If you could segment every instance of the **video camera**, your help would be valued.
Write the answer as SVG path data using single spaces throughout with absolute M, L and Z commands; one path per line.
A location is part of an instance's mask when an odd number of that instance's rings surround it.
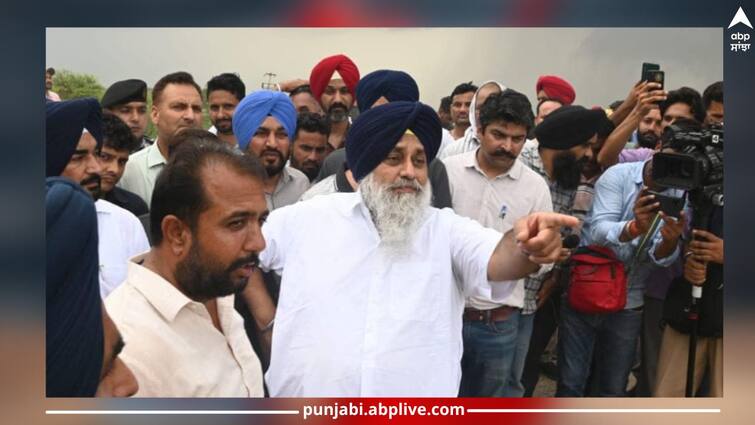
M 723 127 L 718 125 L 702 130 L 692 130 L 671 123 L 664 131 L 662 138 L 662 147 L 675 149 L 675 153 L 658 152 L 653 156 L 652 179 L 660 186 L 688 191 L 693 204 L 707 204 L 719 206 L 723 206 Z

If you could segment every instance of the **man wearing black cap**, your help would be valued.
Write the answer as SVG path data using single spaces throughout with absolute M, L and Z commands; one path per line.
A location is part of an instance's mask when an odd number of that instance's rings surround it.
M 678 219 L 660 212 L 658 200 L 647 190 L 655 190 L 667 196 L 681 197 L 684 191 L 659 187 L 652 179 L 653 159 L 647 161 L 618 164 L 605 171 L 596 183 L 593 204 L 582 231 L 585 245 L 598 245 L 610 248 L 628 271 L 626 303 L 623 309 L 614 313 L 592 314 L 576 310 L 567 301 L 561 304 L 561 326 L 559 334 L 559 378 L 557 396 L 576 397 L 585 395 L 587 380 L 593 357 L 595 365 L 596 396 L 618 397 L 625 395 L 629 372 L 634 362 L 637 338 L 640 334 L 643 312 L 643 294 L 648 276 L 659 267 L 670 267 L 679 256 L 678 242 L 685 227 L 687 212 L 681 211 Z
M 265 379 L 272 396 L 457 396 L 459 388 L 462 347 L 461 321 L 465 296 L 493 297 L 493 288 L 504 293 L 513 290 L 513 281 L 556 259 L 561 251 L 560 226 L 576 225 L 577 219 L 552 213 L 534 213 L 518 221 L 506 235 L 455 214 L 449 209 L 430 208 L 431 191 L 427 164 L 436 156 L 441 140 L 441 123 L 432 107 L 416 102 L 396 101 L 367 110 L 356 119 L 347 136 L 346 155 L 350 170 L 359 184 L 358 192 L 322 196 L 274 210 L 262 230 L 268 247 L 260 253 L 260 268 L 282 273 L 281 291 L 273 329 L 271 362 Z
M 130 79 L 113 83 L 106 91 L 101 100 L 102 107 L 124 121 L 129 127 L 136 138 L 140 140 L 140 149 L 151 145 L 155 142 L 145 136 L 145 131 L 148 123 L 147 110 L 147 85 L 144 81 L 136 79 Z

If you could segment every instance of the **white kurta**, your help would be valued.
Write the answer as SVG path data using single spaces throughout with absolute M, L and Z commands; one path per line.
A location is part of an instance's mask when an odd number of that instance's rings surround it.
M 465 296 L 492 297 L 491 285 L 487 280 L 487 263 L 502 235 L 469 219 L 458 216 L 449 209 L 428 208 L 424 221 L 413 240 L 411 253 L 398 258 L 388 256 L 380 245 L 380 239 L 358 191 L 321 196 L 273 211 L 263 229 L 267 247 L 260 255 L 262 269 L 282 272 L 280 296 L 273 332 L 271 362 L 266 379 L 271 396 L 298 397 L 329 396 L 434 396 L 455 397 L 458 393 L 462 347 L 462 316 Z M 494 284 L 510 289 L 496 292 L 507 296 L 515 283 L 504 282 Z

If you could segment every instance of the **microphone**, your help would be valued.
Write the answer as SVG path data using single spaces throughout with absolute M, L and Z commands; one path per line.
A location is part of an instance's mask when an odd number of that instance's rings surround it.
M 568 249 L 572 249 L 576 248 L 579 244 L 580 242 L 580 238 L 578 235 L 574 234 L 570 234 L 562 239 L 562 243 L 563 247 Z

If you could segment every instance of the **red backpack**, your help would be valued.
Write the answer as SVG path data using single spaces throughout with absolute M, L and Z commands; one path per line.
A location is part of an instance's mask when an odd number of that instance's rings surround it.
M 568 300 L 570 305 L 575 311 L 592 314 L 601 313 L 610 313 L 620 311 L 625 307 L 627 294 L 627 278 L 625 272 L 624 264 L 618 259 L 610 248 L 594 245 L 580 247 L 571 257 L 570 284 L 568 290 Z

